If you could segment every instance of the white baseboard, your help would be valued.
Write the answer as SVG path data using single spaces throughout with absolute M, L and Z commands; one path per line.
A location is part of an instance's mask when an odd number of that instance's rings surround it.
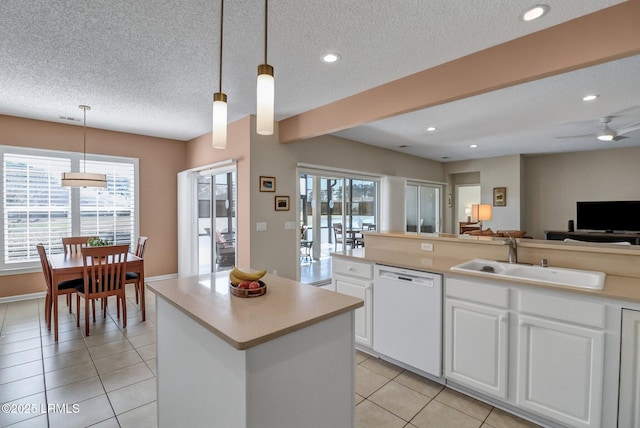
M 5 303 L 15 302 L 25 300 L 35 299 L 42 298 L 46 297 L 46 292 L 42 292 L 25 294 L 4 297 L 0 297 L 0 304 Z M 178 277 L 177 273 L 175 274 L 170 274 L 151 277 L 145 278 L 146 283 L 163 280 L 170 279 L 174 279 Z
M 46 297 L 46 292 L 41 292 L 27 294 L 17 295 L 4 297 L 0 297 L 0 304 L 26 300 L 43 298 Z
M 170 274 L 157 276 L 151 277 L 145 277 L 145 282 L 147 283 L 151 282 L 178 278 L 178 274 L 176 273 L 174 274 Z

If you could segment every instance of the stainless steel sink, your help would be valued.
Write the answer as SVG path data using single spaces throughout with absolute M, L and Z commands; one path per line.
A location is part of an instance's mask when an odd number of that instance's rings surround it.
M 606 276 L 604 272 L 562 268 L 555 268 L 517 264 L 479 259 L 474 259 L 452 267 L 451 271 L 481 274 L 488 276 L 496 276 L 500 277 L 533 281 L 557 285 L 598 290 L 603 290 Z

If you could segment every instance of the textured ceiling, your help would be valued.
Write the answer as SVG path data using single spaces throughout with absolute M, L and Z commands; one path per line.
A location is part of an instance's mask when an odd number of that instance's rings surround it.
M 184 140 L 193 138 L 211 131 L 211 97 L 218 89 L 219 1 L 189 0 L 147 0 L 141 3 L 106 0 L 7 0 L 0 2 L 0 114 L 67 123 L 82 116 L 78 104 L 91 105 L 86 122 L 92 127 Z M 272 0 L 269 5 L 269 61 L 276 69 L 276 118 L 280 120 L 396 79 L 618 3 L 612 0 L 550 0 L 551 13 L 536 22 L 524 23 L 518 17 L 533 2 L 520 0 L 429 0 L 385 1 L 381 0 Z M 625 110 L 620 120 L 640 122 L 640 98 L 638 81 L 629 70 L 639 70 L 638 58 L 632 58 L 491 93 L 343 131 L 337 135 L 438 160 L 446 156 L 451 160 L 525 152 L 545 137 L 550 149 L 566 151 L 597 143 L 597 139 L 555 139 L 551 137 L 597 132 L 599 116 Z M 257 65 L 263 62 L 264 1 L 256 0 L 226 0 L 225 5 L 223 71 L 223 91 L 228 94 L 230 122 L 255 112 L 255 79 Z M 589 106 L 576 105 L 576 98 L 594 87 L 601 98 Z M 328 66 L 319 60 L 326 52 L 339 52 L 342 61 Z M 425 135 L 423 123 L 439 126 L 434 134 Z M 637 131 L 617 144 L 635 144 Z M 474 153 L 467 150 L 471 140 L 480 145 Z M 564 123 L 589 120 L 593 121 L 569 125 Z

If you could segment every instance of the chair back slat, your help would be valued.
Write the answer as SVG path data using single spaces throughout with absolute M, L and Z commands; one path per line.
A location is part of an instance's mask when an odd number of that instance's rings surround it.
M 140 236 L 138 239 L 135 254 L 137 257 L 144 258 L 144 254 L 146 247 L 147 240 L 148 238 L 144 236 Z
M 91 298 L 97 297 L 101 295 L 109 295 L 124 287 L 125 281 L 128 245 L 118 245 L 114 246 L 88 247 L 82 249 L 83 259 L 83 270 L 85 287 L 85 293 Z
M 82 252 L 82 248 L 88 247 L 88 239 L 96 237 L 90 236 L 81 236 L 77 237 L 63 237 L 62 240 L 64 250 L 64 254 L 73 254 L 78 253 L 78 254 Z
M 50 263 L 46 254 L 46 251 L 43 244 L 36 245 L 37 249 L 40 259 L 48 291 L 51 292 L 52 288 L 52 276 Z

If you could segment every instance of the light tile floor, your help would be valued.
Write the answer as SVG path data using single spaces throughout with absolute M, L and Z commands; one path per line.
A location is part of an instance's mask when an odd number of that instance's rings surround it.
M 362 352 L 356 350 L 356 428 L 468 428 L 530 428 L 538 426 L 425 378 Z
M 153 294 L 147 291 L 147 321 L 143 322 L 131 288 L 127 288 L 127 308 L 128 326 L 123 330 L 116 314 L 115 300 L 110 300 L 107 317 L 97 314 L 97 322 L 90 325 L 90 336 L 85 337 L 82 314 L 80 328 L 76 328 L 75 299 L 73 313 L 69 313 L 63 296 L 60 301 L 60 337 L 57 345 L 53 339 L 53 332 L 47 330 L 43 314 L 44 299 L 38 299 L 0 304 L 0 427 L 131 427 L 140 428 L 156 426 L 156 405 L 155 304 Z M 397 427 L 419 428 L 476 427 L 489 428 L 530 427 L 534 425 L 386 362 L 356 351 L 356 428 Z
M 124 427 L 156 427 L 155 301 L 152 293 L 147 292 L 147 322 L 142 322 L 131 284 L 127 289 L 127 329 L 122 329 L 121 321 L 117 318 L 115 298 L 110 298 L 106 318 L 98 310 L 96 324 L 90 323 L 90 336 L 84 337 L 83 299 L 81 299 L 81 317 L 80 328 L 76 328 L 75 301 L 73 297 L 73 314 L 69 314 L 64 295 L 59 302 L 59 342 L 55 343 L 52 330 L 47 330 L 44 318 L 44 298 L 0 304 L 0 423 L 0 427 Z

